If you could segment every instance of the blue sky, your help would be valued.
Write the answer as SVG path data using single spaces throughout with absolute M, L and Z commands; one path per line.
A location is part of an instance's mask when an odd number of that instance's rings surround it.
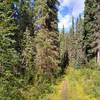
M 60 4 L 59 8 L 58 17 L 59 21 L 58 26 L 59 30 L 62 30 L 63 24 L 65 28 L 65 31 L 68 32 L 71 26 L 72 19 L 72 15 L 76 20 L 78 18 L 79 14 L 83 14 L 84 10 L 84 1 L 86 0 L 59 0 Z

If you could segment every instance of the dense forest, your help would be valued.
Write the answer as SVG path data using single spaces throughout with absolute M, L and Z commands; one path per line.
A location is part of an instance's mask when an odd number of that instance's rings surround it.
M 65 32 L 65 26 L 63 26 L 62 31 L 59 31 L 58 26 L 58 8 L 60 4 L 59 0 L 0 0 L 0 100 L 100 100 L 100 76 L 99 78 L 100 72 L 100 0 L 85 0 L 84 17 L 81 13 L 75 22 L 74 16 L 71 16 L 72 21 L 72 25 L 69 32 Z

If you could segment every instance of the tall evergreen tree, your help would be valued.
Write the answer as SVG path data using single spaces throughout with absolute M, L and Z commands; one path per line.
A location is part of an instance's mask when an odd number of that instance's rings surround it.
M 90 60 L 98 55 L 98 53 L 100 53 L 99 47 L 100 43 L 99 44 L 100 37 L 99 32 L 100 34 L 100 28 L 99 30 L 100 24 L 99 18 L 100 14 L 100 1 L 96 0 L 86 0 L 85 3 L 85 7 L 84 22 L 84 27 L 83 42 L 85 54 L 87 61 L 91 61 Z M 99 56 L 100 58 L 100 54 L 97 58 L 97 60 Z
M 15 49 L 15 40 L 13 39 L 14 35 L 14 31 L 16 28 L 16 24 L 15 26 L 14 21 L 12 17 L 12 11 L 11 6 L 12 0 L 6 1 L 8 0 L 3 1 L 3 0 L 0 2 L 0 67 L 3 66 L 5 66 L 3 67 L 10 69 L 8 68 L 16 66 L 18 58 L 17 53 Z
M 78 17 L 76 23 L 75 28 L 75 32 L 81 34 L 82 36 L 83 30 L 83 26 L 84 20 L 82 19 L 82 15 L 80 13 L 79 18 Z
M 68 43 L 68 47 L 69 57 L 70 59 L 69 58 L 70 62 L 71 63 L 75 63 L 76 55 L 76 44 L 75 31 L 75 26 L 74 17 L 72 15 L 72 26 L 71 26 L 68 38 L 69 42 Z
M 14 2 L 12 6 L 13 12 L 15 12 L 15 4 L 16 6 L 17 11 L 18 9 L 17 13 L 18 11 L 18 18 L 16 20 L 17 23 L 16 24 L 18 27 L 16 31 L 15 32 L 15 36 L 14 36 L 16 41 L 17 41 L 15 46 L 20 58 L 19 68 L 18 69 L 20 72 L 25 74 L 26 71 L 33 67 L 34 60 L 33 62 L 34 56 L 34 51 L 33 46 L 34 48 L 34 43 L 30 43 L 33 42 L 34 35 L 34 31 L 33 18 L 32 20 L 33 16 L 33 8 L 32 10 L 33 5 L 30 5 L 31 0 L 30 2 L 30 0 L 23 1 L 25 0 L 18 0 L 18 1 L 16 0 L 16 2 Z M 16 17 L 15 15 L 14 18 Z
M 18 30 L 16 31 L 15 38 L 17 42 L 16 44 L 16 48 L 19 53 L 21 53 L 22 49 L 21 51 L 22 47 L 21 44 L 23 36 L 23 34 L 26 30 L 26 27 L 28 27 L 32 37 L 33 35 L 34 37 L 34 32 L 33 21 L 32 16 L 33 18 L 33 9 L 31 9 L 30 0 L 24 0 L 26 1 L 22 0 L 17 1 L 19 2 L 14 3 L 15 6 L 15 3 L 18 9 L 19 18 L 17 20 Z
M 23 33 L 22 46 L 21 62 L 20 64 L 21 68 L 20 66 L 20 72 L 24 75 L 27 80 L 26 81 L 28 80 L 29 81 L 31 77 L 31 80 L 35 71 L 33 70 L 35 70 L 34 67 L 34 62 L 33 57 L 34 59 L 33 50 L 33 43 L 32 45 L 33 40 L 32 42 L 33 39 L 30 34 L 30 32 L 28 28 L 29 27 L 27 27 L 25 32 Z
M 76 63 L 79 65 L 85 63 L 84 60 L 84 56 L 83 52 L 82 41 L 83 29 L 84 19 L 82 19 L 82 15 L 80 14 L 78 19 L 77 20 L 75 29 L 76 31 L 75 30 L 76 43 L 76 55 L 77 53 L 76 58 Z
M 52 0 L 52 1 L 50 0 L 46 1 L 48 0 L 39 1 L 41 0 L 36 0 L 35 3 L 34 11 L 35 13 L 35 20 L 36 18 L 35 23 L 36 29 L 39 29 L 36 32 L 36 48 L 37 52 L 36 57 L 36 65 L 38 70 L 41 70 L 38 72 L 43 72 L 41 73 L 46 74 L 46 76 L 50 78 L 51 76 L 52 78 L 52 74 L 56 74 L 56 70 L 58 69 L 59 57 L 59 35 L 57 31 L 57 9 L 56 4 L 57 6 L 58 2 L 57 0 Z
M 70 33 L 73 35 L 75 32 L 75 26 L 74 17 L 72 15 L 72 25 L 70 29 Z
M 15 36 L 14 32 L 16 29 L 17 28 L 14 22 L 14 18 L 13 20 L 12 15 L 13 12 L 11 8 L 11 5 L 13 1 L 11 0 L 1 0 L 0 3 L 0 99 L 2 100 L 13 99 L 17 98 L 15 99 L 19 99 L 22 97 L 16 93 L 19 91 L 17 91 L 18 89 L 17 87 L 19 83 L 20 82 L 16 80 L 18 79 L 14 76 L 15 72 L 14 70 L 18 63 L 19 58 L 17 53 L 15 49 L 15 42 L 16 42 L 13 37 Z
M 67 38 L 69 41 L 69 43 L 67 40 L 68 44 L 67 42 L 69 55 L 70 63 L 76 64 L 74 65 L 79 65 L 84 63 L 84 59 L 82 58 L 84 58 L 83 54 L 82 45 L 82 40 L 83 28 L 83 24 L 84 20 L 83 20 L 81 15 L 80 14 L 78 19 L 77 17 L 77 21 L 74 23 L 72 20 L 72 26 L 70 30 L 70 33 Z
M 65 34 L 65 28 L 63 24 L 62 33 Z
M 66 46 L 65 45 L 65 29 L 63 24 L 62 32 L 60 34 L 60 57 L 62 55 L 64 51 Z

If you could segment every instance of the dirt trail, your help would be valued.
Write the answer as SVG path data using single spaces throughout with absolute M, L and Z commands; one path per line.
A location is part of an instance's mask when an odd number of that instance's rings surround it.
M 68 97 L 69 97 L 68 94 L 69 96 L 68 92 L 69 88 L 68 90 L 68 83 L 66 79 L 62 79 L 64 80 L 59 82 L 59 83 L 55 88 L 55 92 L 52 94 L 51 95 L 49 100 L 69 100 Z
M 67 80 L 64 80 L 62 84 L 61 95 L 61 100 L 68 100 L 68 89 Z

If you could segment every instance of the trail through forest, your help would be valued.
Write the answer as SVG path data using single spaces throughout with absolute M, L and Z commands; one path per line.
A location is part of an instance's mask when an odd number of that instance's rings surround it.
M 83 0 L 77 0 L 76 8 L 75 5 L 76 0 L 0 0 L 0 100 L 100 100 L 100 0 Z M 84 6 L 84 9 L 76 16 L 75 12 L 79 12 L 80 8 L 79 6 Z M 84 2 L 80 5 L 80 1 Z M 70 1 L 68 5 L 66 4 Z M 61 24 L 59 28 L 59 23 Z
M 62 83 L 61 96 L 61 100 L 67 100 L 68 98 L 68 86 L 67 88 L 68 85 L 67 80 L 64 80 Z
M 54 90 L 56 92 L 52 95 L 50 100 L 68 100 L 68 84 L 67 79 L 63 78 L 65 79 L 61 79 L 63 80 L 59 81 L 59 85 L 58 83 L 57 86 L 56 85 Z
M 69 68 L 66 73 L 61 80 L 57 81 L 57 83 L 54 89 L 54 91 L 52 95 L 50 100 L 99 100 L 100 98 L 100 91 L 99 87 L 100 83 L 99 81 L 100 79 L 99 74 L 100 76 L 100 71 L 89 69 L 77 69 Z

